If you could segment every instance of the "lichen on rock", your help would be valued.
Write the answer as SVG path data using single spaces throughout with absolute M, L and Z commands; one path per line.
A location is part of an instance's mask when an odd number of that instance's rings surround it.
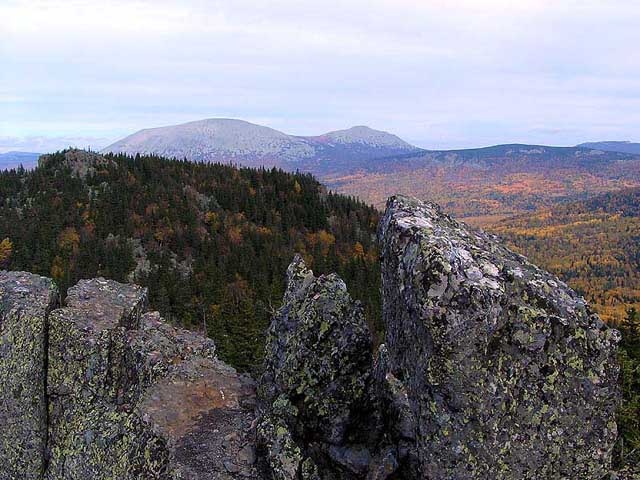
M 401 390 L 407 401 L 393 407 L 398 418 L 408 418 L 412 441 L 406 459 L 414 462 L 422 478 L 455 479 L 538 479 L 543 478 L 600 479 L 608 473 L 616 434 L 615 411 L 618 399 L 616 348 L 619 332 L 607 327 L 577 294 L 556 278 L 534 266 L 499 243 L 496 238 L 452 220 L 435 205 L 400 196 L 391 198 L 379 228 L 382 257 L 385 338 L 389 356 L 385 378 L 389 389 Z
M 268 333 L 265 359 L 265 370 L 260 382 L 261 417 L 259 431 L 266 448 L 274 477 L 278 479 L 311 478 L 318 475 L 318 466 L 328 475 L 333 468 L 349 471 L 362 468 L 349 462 L 349 444 L 356 442 L 355 430 L 362 432 L 362 425 L 355 425 L 361 411 L 366 411 L 372 359 L 371 350 L 371 336 L 360 304 L 351 298 L 343 281 L 335 275 L 315 277 L 300 256 L 296 256 L 287 271 L 288 284 L 282 308 L 276 313 Z
M 65 307 L 56 309 L 57 292 L 51 280 L 20 272 L 0 272 L 0 330 L 3 334 L 0 346 L 0 373 L 4 388 L 0 392 L 0 417 L 3 421 L 0 479 L 190 479 L 221 479 L 262 478 L 261 461 L 255 454 L 255 395 L 253 382 L 216 358 L 214 342 L 198 334 L 177 328 L 163 321 L 157 312 L 146 313 L 147 289 L 103 279 L 84 280 L 69 290 Z
M 47 321 L 49 313 L 58 304 L 58 290 L 50 279 L 27 273 L 0 271 L 0 480 L 6 480 L 19 478 L 29 480 L 41 479 L 45 468 L 45 453 L 47 433 L 46 382 L 44 366 L 47 354 Z

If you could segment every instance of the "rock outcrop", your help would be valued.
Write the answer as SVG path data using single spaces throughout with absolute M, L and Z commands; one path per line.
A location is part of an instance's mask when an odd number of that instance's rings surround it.
M 387 391 L 396 392 L 397 401 L 391 404 L 394 416 L 403 420 L 404 441 L 409 440 L 406 460 L 413 471 L 402 478 L 465 479 L 602 479 L 608 472 L 616 434 L 615 411 L 618 399 L 616 348 L 619 332 L 607 327 L 574 292 L 556 278 L 528 263 L 525 259 L 500 245 L 492 236 L 470 229 L 443 214 L 437 206 L 401 196 L 390 199 L 379 229 L 382 257 L 384 317 L 388 358 L 385 362 Z
M 261 429 L 274 477 L 278 479 L 488 479 L 600 479 L 608 474 L 616 435 L 615 410 L 618 399 L 616 347 L 620 335 L 602 323 L 581 298 L 560 281 L 499 244 L 492 236 L 470 229 L 441 213 L 438 206 L 403 197 L 391 198 L 379 229 L 382 258 L 385 341 L 372 362 L 365 319 L 336 276 L 315 278 L 298 257 L 288 269 L 289 284 L 282 307 L 273 319 L 266 353 L 267 363 L 260 390 L 263 406 Z
M 499 244 L 494 237 L 472 230 L 441 213 L 437 206 L 400 196 L 390 199 L 379 230 L 382 259 L 385 341 L 375 352 L 361 305 L 350 297 L 344 282 L 335 274 L 316 277 L 298 255 L 287 269 L 288 287 L 267 335 L 264 370 L 256 392 L 252 381 L 216 359 L 214 343 L 198 334 L 173 327 L 162 320 L 157 312 L 146 312 L 147 289 L 102 279 L 85 280 L 69 290 L 64 308 L 57 308 L 58 292 L 50 280 L 26 273 L 0 272 L 0 479 L 137 479 L 410 480 L 480 480 L 603 479 L 610 473 L 611 454 L 616 437 L 615 411 L 618 401 L 616 347 L 620 334 L 606 326 L 569 287 Z
M 335 275 L 315 277 L 300 256 L 296 257 L 287 270 L 288 283 L 283 306 L 276 314 L 269 329 L 265 357 L 265 371 L 260 382 L 260 393 L 262 408 L 259 430 L 274 478 L 280 480 L 290 479 L 341 478 L 349 473 L 356 474 L 366 473 L 370 462 L 369 453 L 361 444 L 367 441 L 368 432 L 360 422 L 363 413 L 368 410 L 367 399 L 372 361 L 371 338 L 360 303 L 352 300 L 343 281 Z
M 47 434 L 46 373 L 44 366 L 47 358 L 47 334 L 48 316 L 58 301 L 58 291 L 50 279 L 22 272 L 0 272 L 0 480 L 21 479 L 41 479 L 45 468 L 45 453 Z
M 0 478 L 67 479 L 210 479 L 262 478 L 255 452 L 254 416 L 255 396 L 253 381 L 216 359 L 214 343 L 198 334 L 170 326 L 155 312 L 146 313 L 147 289 L 102 279 L 82 281 L 68 291 L 65 308 L 53 309 L 58 295 L 50 280 L 23 273 L 1 272 L 0 283 L 3 340 L 0 359 L 0 371 L 9 386 L 0 392 L 2 418 L 9 427 L 0 430 L 2 441 Z
M 70 169 L 73 175 L 84 180 L 87 176 L 94 175 L 100 169 L 117 166 L 116 162 L 101 155 L 88 151 L 76 149 L 70 149 L 64 153 L 64 158 L 62 161 L 62 166 Z M 56 154 L 47 154 L 39 156 L 38 163 L 39 167 L 46 167 L 58 158 Z

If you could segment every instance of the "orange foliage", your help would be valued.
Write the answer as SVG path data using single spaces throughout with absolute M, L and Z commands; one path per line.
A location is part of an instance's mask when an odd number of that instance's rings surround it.
M 7 264 L 9 259 L 11 256 L 13 249 L 13 245 L 9 238 L 4 238 L 0 243 L 0 266 Z
M 61 232 L 58 237 L 58 245 L 61 249 L 73 252 L 77 251 L 80 241 L 80 237 L 77 231 L 74 227 L 68 227 Z

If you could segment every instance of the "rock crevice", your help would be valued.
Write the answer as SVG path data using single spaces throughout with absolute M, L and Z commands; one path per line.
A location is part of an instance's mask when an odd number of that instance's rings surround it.
M 0 413 L 4 428 L 0 430 L 1 479 L 157 479 L 262 478 L 261 467 L 255 455 L 253 428 L 255 397 L 253 382 L 216 358 L 214 342 L 198 334 L 173 327 L 162 320 L 157 312 L 146 313 L 147 289 L 103 279 L 83 280 L 69 290 L 64 307 L 58 309 L 57 291 L 50 280 L 20 272 L 1 272 L 0 277 L 0 327 L 3 334 L 0 350 L 0 372 L 3 382 Z
M 165 323 L 157 312 L 147 312 L 147 289 L 103 279 L 84 280 L 69 290 L 64 306 L 59 308 L 58 291 L 49 279 L 21 272 L 0 272 L 0 479 L 128 479 L 419 480 L 476 480 L 603 479 L 609 472 L 616 433 L 615 412 L 619 397 L 616 349 L 620 334 L 606 326 L 579 296 L 559 280 L 502 246 L 494 237 L 469 228 L 443 214 L 437 206 L 405 197 L 391 197 L 378 231 L 381 250 L 385 342 L 374 351 L 362 306 L 350 296 L 346 285 L 336 274 L 315 276 L 298 255 L 287 270 L 288 287 L 267 334 L 264 370 L 257 384 L 218 360 L 212 340 Z

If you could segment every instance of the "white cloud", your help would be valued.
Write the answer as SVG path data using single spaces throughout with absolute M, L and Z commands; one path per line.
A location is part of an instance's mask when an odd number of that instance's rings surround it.
M 239 117 L 267 123 L 291 133 L 310 134 L 361 123 L 390 130 L 427 146 L 455 146 L 514 141 L 568 143 L 611 135 L 637 139 L 640 62 L 640 3 L 621 0 L 523 0 L 516 2 L 504 0 L 327 0 L 323 2 L 230 0 L 196 1 L 10 1 L 0 3 L 0 18 L 4 18 L 0 43 L 0 136 L 86 136 L 113 138 L 141 128 L 215 116 Z
M 37 153 L 51 152 L 60 150 L 71 147 L 89 149 L 96 151 L 106 146 L 110 143 L 108 139 L 89 137 L 47 137 L 41 136 L 39 137 L 34 136 L 30 137 L 0 137 L 0 153 L 15 151 L 27 151 Z

